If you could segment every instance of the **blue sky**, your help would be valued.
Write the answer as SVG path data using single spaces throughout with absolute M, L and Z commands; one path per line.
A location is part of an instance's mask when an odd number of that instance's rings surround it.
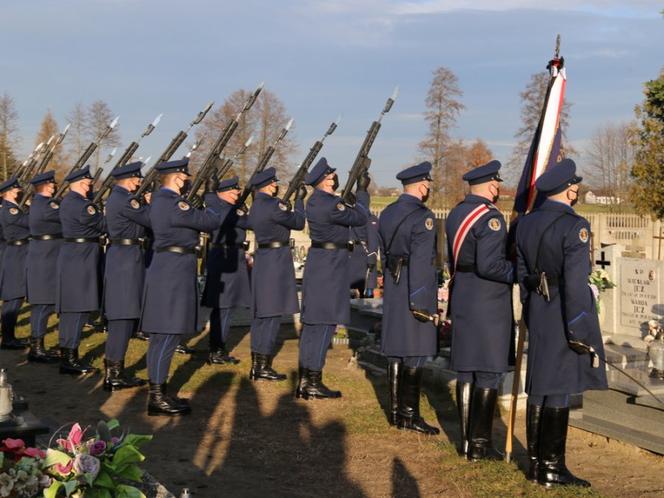
M 44 112 L 50 107 L 62 126 L 66 115 L 77 101 L 106 100 L 120 117 L 123 142 L 133 140 L 156 114 L 165 113 L 159 127 L 141 146 L 141 155 L 156 155 L 209 99 L 221 103 L 235 88 L 252 88 L 261 81 L 280 96 L 296 123 L 294 134 L 300 146 L 295 164 L 338 114 L 344 115 L 339 129 L 326 143 L 322 153 L 342 172 L 348 169 L 368 127 L 397 83 L 401 94 L 374 145 L 372 170 L 381 185 L 396 185 L 395 173 L 418 158 L 417 145 L 427 131 L 422 115 L 433 68 L 444 64 L 459 76 L 466 107 L 453 134 L 456 138 L 484 138 L 500 161 L 509 158 L 519 120 L 519 95 L 532 73 L 542 70 L 551 54 L 556 33 L 560 33 L 568 70 L 568 100 L 574 103 L 568 137 L 580 151 L 598 125 L 632 119 L 634 105 L 642 100 L 642 82 L 656 77 L 664 62 L 664 22 L 661 1 L 645 0 L 619 1 L 441 0 L 400 2 L 385 0 L 222 1 L 218 0 L 34 0 L 4 2 L 0 22 L 0 46 L 4 47 L 0 65 L 0 90 L 14 96 L 20 116 L 23 152 L 28 152 Z

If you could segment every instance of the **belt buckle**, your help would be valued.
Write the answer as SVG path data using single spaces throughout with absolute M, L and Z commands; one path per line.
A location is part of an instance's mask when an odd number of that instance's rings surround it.
M 349 252 L 351 252 L 353 251 L 355 246 L 355 242 L 353 240 L 349 240 L 347 245 Z

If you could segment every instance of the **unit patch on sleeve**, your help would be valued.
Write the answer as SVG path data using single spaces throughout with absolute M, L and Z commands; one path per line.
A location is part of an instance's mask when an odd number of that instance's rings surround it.
M 92 216 L 93 214 L 94 216 L 97 212 L 96 208 L 92 205 L 88 205 L 87 209 L 87 213 Z
M 183 201 L 179 201 L 177 205 L 183 211 L 187 211 L 190 209 L 190 205 L 187 202 Z
M 589 236 L 588 230 L 584 227 L 585 228 L 581 228 L 579 232 L 579 238 L 581 242 L 586 243 L 588 242 Z
M 136 199 L 131 199 L 130 202 L 130 206 L 134 209 L 139 209 L 140 205 L 140 202 Z
M 434 222 L 432 218 L 431 217 L 427 217 L 425 221 L 425 228 L 430 231 L 433 230 L 434 226 Z
M 19 212 L 20 211 L 16 208 L 13 207 L 9 209 L 10 214 L 13 215 L 17 215 Z
M 336 206 L 339 211 L 345 211 L 346 207 L 343 203 L 339 202 Z
M 495 218 L 491 218 L 488 222 L 488 225 L 491 230 L 495 231 L 499 231 L 501 228 L 501 223 L 499 219 Z

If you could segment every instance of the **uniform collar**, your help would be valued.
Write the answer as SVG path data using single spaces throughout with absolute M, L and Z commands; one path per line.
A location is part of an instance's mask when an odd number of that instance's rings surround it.
M 413 203 L 411 204 L 423 205 L 422 201 L 416 197 L 410 194 L 405 193 L 401 193 L 398 199 L 399 202 Z
M 554 211 L 564 212 L 575 213 L 573 208 L 567 204 L 557 201 L 551 199 L 547 199 L 541 204 L 540 209 Z
M 161 187 L 160 190 L 162 192 L 168 195 L 170 195 L 174 197 L 178 197 L 181 195 L 169 188 L 165 187 Z
M 7 200 L 3 200 L 3 206 L 12 207 L 17 207 L 19 206 L 15 203 L 11 201 Z
M 487 204 L 493 206 L 494 206 L 492 202 L 488 199 L 484 197 L 473 194 L 467 194 L 464 199 L 464 203 L 465 202 L 473 204 L 480 204 L 478 203 Z
M 274 199 L 274 197 L 264 192 L 257 192 L 255 197 L 257 198 L 262 197 L 269 199 Z
M 114 191 L 117 191 L 127 195 L 131 194 L 130 193 L 127 189 L 119 185 L 114 185 L 113 188 Z

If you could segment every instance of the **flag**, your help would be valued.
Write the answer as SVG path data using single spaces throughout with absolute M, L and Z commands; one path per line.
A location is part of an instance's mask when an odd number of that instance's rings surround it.
M 518 185 L 513 211 L 516 215 L 522 215 L 530 212 L 537 203 L 537 194 L 535 183 L 538 177 L 545 171 L 561 160 L 561 135 L 560 118 L 563 107 L 567 80 L 563 57 L 558 57 L 557 49 L 556 56 L 549 62 L 548 66 L 550 77 L 540 118 Z

